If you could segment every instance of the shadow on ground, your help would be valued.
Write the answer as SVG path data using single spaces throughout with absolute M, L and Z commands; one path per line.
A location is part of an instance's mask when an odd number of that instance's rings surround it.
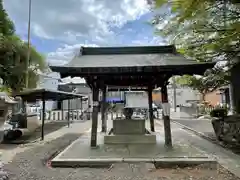
M 8 142 L 3 142 L 2 144 L 9 144 L 9 146 L 4 146 L 4 149 L 11 149 L 15 147 L 14 144 L 26 144 L 35 141 L 40 138 L 41 138 L 41 126 L 35 130 L 31 135 L 22 137 L 17 140 Z M 67 122 L 58 122 L 54 121 L 56 122 L 50 122 L 45 124 L 44 129 L 44 134 L 46 137 L 46 135 L 58 130 L 62 128 L 67 125 Z M 0 143 L 0 149 L 2 149 L 1 145 Z
M 201 136 L 201 137 L 211 141 L 212 142 L 221 146 L 231 151 L 236 154 L 240 155 L 240 145 L 235 143 L 228 143 L 221 141 L 217 140 L 216 136 L 215 134 L 210 120 L 191 120 L 185 119 L 183 120 L 173 120 L 176 122 L 185 126 L 181 129 L 188 130 L 189 130 L 188 128 L 189 128 L 193 130 L 193 132 L 195 132 L 203 134 L 205 136 Z
M 109 168 L 65 168 L 57 169 L 46 166 L 49 159 L 54 154 L 68 145 L 79 137 L 79 134 L 67 134 L 54 140 L 49 143 L 43 145 L 45 146 L 38 146 L 20 153 L 9 163 L 4 166 L 4 168 L 9 174 L 9 179 L 14 180 L 24 180 L 29 179 L 40 180 L 44 179 L 61 180 L 72 179 L 70 180 L 83 179 L 89 180 L 94 179 L 123 180 L 155 180 L 159 179 L 172 180 L 182 180 L 187 179 L 202 180 L 206 179 L 219 180 L 240 180 L 238 178 L 226 170 L 221 167 L 216 170 L 208 169 L 197 167 L 184 168 L 156 169 L 151 164 L 141 163 L 124 163 L 114 164 Z

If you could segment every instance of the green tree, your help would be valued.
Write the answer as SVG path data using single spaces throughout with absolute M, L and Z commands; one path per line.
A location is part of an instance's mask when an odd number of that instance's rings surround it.
M 176 84 L 183 86 L 189 87 L 195 90 L 199 91 L 199 92 L 202 96 L 202 100 L 204 100 L 207 93 L 212 92 L 216 90 L 220 87 L 223 86 L 228 85 L 230 77 L 230 75 L 228 71 L 223 69 L 222 67 L 220 67 L 216 68 L 210 69 L 205 72 L 203 76 L 198 76 L 187 75 L 179 76 L 175 78 Z
M 202 85 L 201 90 L 207 92 L 212 92 L 222 86 L 228 85 L 230 80 L 230 73 L 228 70 L 221 67 L 216 67 L 212 69 L 209 69 L 205 72 L 203 76 L 195 76 L 187 75 L 179 76 L 175 79 L 177 79 L 176 83 L 180 85 L 192 87 L 194 89 L 198 89 L 196 85 L 200 84 Z M 201 83 L 193 83 L 196 81 L 201 81 Z M 204 89 L 205 87 L 205 91 Z
M 0 23 L 1 21 L 0 26 L 0 34 L 7 35 L 7 36 L 9 35 L 13 35 L 15 31 L 15 28 L 13 23 L 9 18 L 3 6 L 3 4 L 2 0 L 0 0 Z
M 156 28 L 156 33 L 168 39 L 170 43 L 175 44 L 177 47 L 179 52 L 197 61 L 201 61 L 224 60 L 228 61 L 227 67 L 230 68 L 233 63 L 232 59 L 240 52 L 240 5 L 239 0 L 221 0 L 223 1 L 215 0 L 149 0 L 149 2 L 154 2 L 155 9 L 166 5 L 170 7 L 171 11 L 164 14 L 158 15 L 155 17 L 152 23 Z M 221 68 L 216 68 L 208 72 L 208 73 L 204 78 L 206 88 L 215 89 L 228 83 L 229 77 L 229 72 L 224 70 Z
M 193 89 L 194 90 L 196 90 L 201 94 L 203 102 L 205 100 L 205 96 L 210 90 L 207 88 L 206 87 L 204 82 L 204 78 L 200 77 L 193 76 L 189 75 L 182 75 L 184 76 L 177 77 L 175 78 L 176 84 L 183 86 L 189 87 Z
M 0 76 L 3 80 L 5 86 L 10 88 L 14 91 L 21 91 L 25 86 L 25 79 L 24 79 L 26 72 L 26 66 L 27 54 L 28 48 L 26 42 L 22 41 L 19 37 L 15 35 L 15 30 L 14 25 L 3 8 L 2 1 L 0 0 L 0 20 L 1 24 L 0 31 Z M 35 48 L 31 46 L 30 49 L 30 59 L 28 71 L 29 73 L 29 80 L 28 85 L 29 83 L 29 88 L 35 88 L 38 80 L 38 70 L 44 71 L 46 69 L 47 65 L 43 56 L 37 52 Z
M 217 1 L 219 0 L 170 0 L 172 1 L 164 0 L 156 0 L 156 7 L 160 7 L 170 1 L 171 13 L 170 15 L 162 16 L 157 16 L 154 20 L 154 24 L 159 26 L 161 23 L 161 29 L 158 29 L 157 32 L 170 40 L 170 42 L 176 44 L 180 51 L 186 55 L 199 61 L 210 61 L 214 59 L 221 60 L 226 60 L 230 59 L 239 52 L 240 36 L 240 6 L 233 0 Z

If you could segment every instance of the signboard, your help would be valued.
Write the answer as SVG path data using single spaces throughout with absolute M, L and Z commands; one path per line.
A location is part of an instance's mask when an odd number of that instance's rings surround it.
M 126 91 L 125 94 L 125 108 L 141 108 L 145 109 L 149 107 L 148 102 L 148 96 L 147 92 L 143 91 Z

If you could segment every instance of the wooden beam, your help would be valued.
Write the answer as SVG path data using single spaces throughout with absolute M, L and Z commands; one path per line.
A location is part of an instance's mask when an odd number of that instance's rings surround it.
M 55 71 L 60 72 L 62 78 L 70 76 L 73 77 L 79 76 L 77 77 L 97 76 L 102 75 L 100 76 L 108 75 L 112 76 L 121 75 L 128 75 L 130 74 L 134 75 L 149 74 L 157 76 L 159 74 L 164 74 L 169 73 L 174 75 L 189 74 L 198 74 L 200 75 L 204 73 L 206 69 L 213 68 L 215 64 L 214 62 L 210 63 L 198 63 L 196 62 L 195 64 L 191 64 L 185 65 L 187 64 L 171 65 L 164 65 L 158 66 L 154 65 L 150 66 L 143 66 L 125 67 L 127 66 L 121 67 L 115 67 L 111 66 L 107 67 L 54 67 L 50 67 Z
M 108 90 L 109 92 L 116 91 L 129 91 L 129 88 L 120 88 L 118 89 L 116 88 L 112 88 Z M 142 88 L 144 89 L 140 88 L 131 88 L 131 91 L 148 91 L 148 89 L 146 88 Z
M 106 132 L 107 131 L 107 127 L 106 116 L 105 118 L 106 114 L 106 86 L 102 86 L 102 94 L 101 109 L 101 113 L 102 127 L 102 132 Z
M 62 99 L 61 104 L 61 112 L 62 116 L 61 120 L 63 121 L 65 119 L 64 114 L 64 106 L 63 108 L 64 104 Z
M 68 99 L 68 117 L 67 122 L 69 128 L 70 126 L 70 99 Z
M 149 110 L 149 116 L 151 131 L 154 132 L 155 131 L 154 122 L 153 110 L 152 103 L 153 103 L 152 96 L 152 86 L 149 86 L 148 89 L 148 96 Z
M 172 147 L 172 141 L 171 132 L 170 115 L 170 105 L 168 102 L 167 83 L 161 88 L 162 102 L 163 117 L 164 123 L 165 139 L 165 146 L 170 147 Z
M 45 93 L 42 93 L 42 119 L 41 134 L 41 140 L 44 140 L 44 132 L 45 118 Z
M 97 79 L 96 78 L 92 85 L 92 94 L 93 104 L 92 121 L 91 138 L 91 147 L 96 147 L 97 145 L 97 136 L 98 120 L 98 116 L 99 100 L 99 87 L 97 83 Z
M 84 117 L 83 116 L 83 110 L 82 97 L 80 99 L 80 108 L 81 106 L 80 110 L 81 109 L 80 113 L 80 117 Z M 82 120 L 81 118 L 79 119 Z

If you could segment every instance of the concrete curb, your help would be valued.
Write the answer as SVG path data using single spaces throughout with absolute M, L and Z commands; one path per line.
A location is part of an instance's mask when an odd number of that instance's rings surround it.
M 112 164 L 117 163 L 139 163 L 141 162 L 146 163 L 150 163 L 154 164 L 155 168 L 170 168 L 178 166 L 179 167 L 187 167 L 200 165 L 204 165 L 204 167 L 208 168 L 217 169 L 218 165 L 218 163 L 215 159 L 207 158 L 104 158 L 92 159 L 88 158 L 84 159 L 60 159 L 56 158 L 51 161 L 51 166 L 54 167 L 63 168 L 70 167 L 68 168 L 79 167 L 95 167 L 93 168 L 99 167 L 103 168 L 104 167 L 110 167 Z
M 182 168 L 196 166 L 201 165 L 201 166 L 206 168 L 217 169 L 219 164 L 218 163 L 215 159 L 207 158 L 164 158 L 155 159 L 154 160 L 154 164 L 156 169 L 161 168 L 165 168 L 180 167 Z
M 90 159 L 85 158 L 87 159 L 53 159 L 51 162 L 51 166 L 54 167 L 64 168 L 69 167 L 69 168 L 78 167 L 90 167 L 97 168 L 102 167 L 100 168 L 107 167 L 108 167 L 115 163 L 119 163 L 124 161 L 123 160 L 122 158 L 113 158 L 103 159 L 105 158 L 99 159 Z

